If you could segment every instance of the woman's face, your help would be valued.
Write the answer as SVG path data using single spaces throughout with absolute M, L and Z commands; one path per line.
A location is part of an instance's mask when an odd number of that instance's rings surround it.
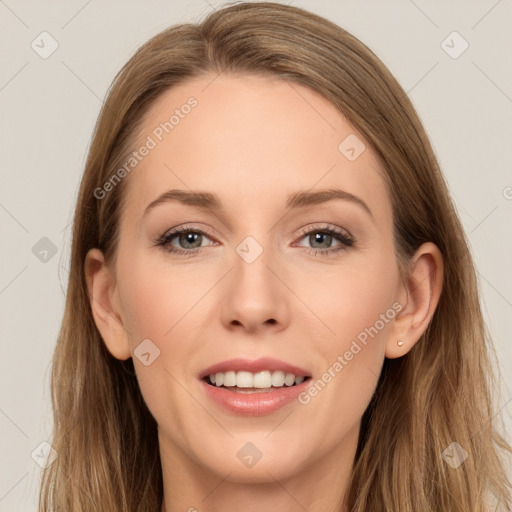
M 373 150 L 328 101 L 301 85 L 261 76 L 207 75 L 174 88 L 159 98 L 145 118 L 135 146 L 137 163 L 130 169 L 120 225 L 120 239 L 115 271 L 116 299 L 143 396 L 158 425 L 161 456 L 238 482 L 286 478 L 321 461 L 354 453 L 361 418 L 374 392 L 388 345 L 397 343 L 393 335 L 394 319 L 401 307 L 402 288 L 394 252 L 391 203 L 382 177 L 382 166 Z M 223 372 L 252 369 L 252 386 L 277 382 L 293 367 L 297 377 L 309 377 L 294 390 L 287 387 L 251 394 L 207 384 L 202 377 L 210 367 L 236 358 L 253 362 L 263 357 L 278 360 L 253 367 L 229 363 Z M 229 373 L 221 378 L 245 388 L 247 374 Z M 157 245 L 177 227 L 184 231 L 167 238 L 167 245 Z M 338 189 L 338 199 L 320 192 Z M 164 195 L 173 190 L 183 191 L 173 199 Z M 214 196 L 218 205 L 203 201 Z

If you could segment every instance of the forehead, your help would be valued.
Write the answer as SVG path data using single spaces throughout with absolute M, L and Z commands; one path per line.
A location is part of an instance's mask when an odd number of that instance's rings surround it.
M 329 101 L 307 87 L 277 78 L 249 75 L 215 75 L 209 74 L 183 83 L 163 93 L 144 116 L 133 150 L 148 147 L 127 179 L 127 215 L 140 218 L 146 206 L 164 191 L 173 188 L 209 191 L 221 197 L 227 208 L 256 207 L 271 209 L 273 203 L 283 206 L 283 198 L 296 191 L 318 188 L 340 187 L 374 205 L 378 214 L 390 214 L 390 206 L 382 176 L 383 172 L 379 159 L 363 138 Z

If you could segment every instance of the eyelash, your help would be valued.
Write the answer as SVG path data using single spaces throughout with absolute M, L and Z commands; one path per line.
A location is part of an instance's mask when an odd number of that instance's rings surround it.
M 308 230 L 303 229 L 301 239 L 314 233 L 320 233 L 330 235 L 340 242 L 340 246 L 334 248 L 320 249 L 310 248 L 306 252 L 315 256 L 324 256 L 336 254 L 354 245 L 357 241 L 347 232 L 335 227 L 317 227 Z M 179 255 L 190 257 L 197 255 L 202 247 L 187 250 L 174 247 L 170 245 L 171 240 L 181 233 L 192 233 L 201 235 L 209 238 L 213 238 L 209 233 L 197 228 L 187 226 L 173 229 L 171 232 L 167 232 L 162 235 L 155 241 L 155 245 L 161 247 L 167 252 Z

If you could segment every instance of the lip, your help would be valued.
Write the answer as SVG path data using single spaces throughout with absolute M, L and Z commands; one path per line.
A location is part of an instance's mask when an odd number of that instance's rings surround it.
M 199 375 L 200 385 L 209 398 L 213 400 L 216 404 L 228 411 L 244 416 L 261 416 L 270 414 L 296 399 L 299 394 L 308 386 L 311 379 L 311 373 L 299 367 L 277 359 L 268 357 L 263 357 L 255 360 L 251 360 L 243 358 L 236 358 L 217 363 L 203 370 Z M 271 391 L 265 392 L 242 393 L 211 385 L 204 379 L 210 375 L 219 372 L 236 371 L 245 371 L 256 373 L 264 370 L 275 371 L 281 371 L 306 378 L 302 383 L 287 387 L 275 388 Z
M 262 416 L 270 414 L 274 412 L 295 400 L 298 406 L 297 396 L 304 391 L 312 379 L 308 378 L 299 384 L 289 387 L 276 388 L 272 391 L 266 392 L 240 393 L 236 391 L 231 391 L 225 388 L 213 386 L 209 384 L 204 380 L 199 381 L 200 385 L 209 398 L 210 398 L 218 405 L 228 411 L 243 416 Z
M 244 358 L 236 358 L 224 361 L 213 365 L 205 369 L 199 374 L 199 378 L 202 379 L 212 374 L 219 372 L 236 371 L 248 371 L 252 373 L 255 373 L 266 370 L 275 371 L 282 371 L 286 373 L 291 373 L 296 376 L 311 377 L 311 375 L 308 371 L 280 360 L 268 357 L 264 357 L 252 361 Z

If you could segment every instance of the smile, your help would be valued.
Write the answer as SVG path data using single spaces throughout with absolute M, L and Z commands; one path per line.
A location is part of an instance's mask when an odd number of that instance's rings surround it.
M 274 412 L 297 399 L 298 395 L 307 388 L 312 377 L 310 373 L 304 369 L 284 361 L 268 357 L 264 357 L 256 360 L 250 360 L 243 358 L 232 359 L 215 364 L 203 370 L 199 375 L 199 383 L 202 390 L 213 403 L 225 411 L 244 416 L 261 416 L 270 414 Z
M 304 381 L 306 377 L 302 376 L 296 376 L 291 373 L 286 373 L 280 370 L 271 372 L 270 370 L 265 370 L 255 373 L 244 371 L 234 372 L 236 371 L 219 372 L 212 374 L 205 378 L 207 383 L 235 391 L 244 392 L 248 392 L 247 390 L 252 389 L 256 392 L 260 392 L 271 389 L 286 387 L 291 387 Z

